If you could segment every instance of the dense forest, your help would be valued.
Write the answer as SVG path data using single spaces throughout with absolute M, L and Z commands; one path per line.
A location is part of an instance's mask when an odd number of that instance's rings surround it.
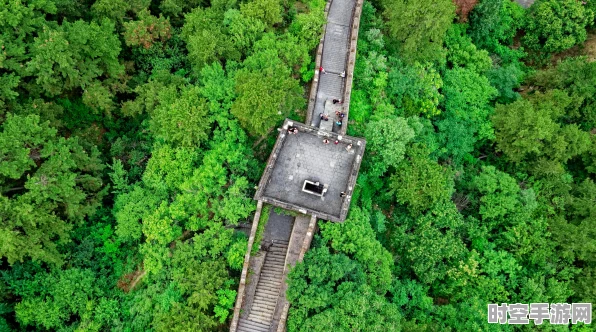
M 247 245 L 246 232 L 257 204 L 251 199 L 284 117 L 304 122 L 308 91 L 315 71 L 314 56 L 325 21 L 325 1 L 259 0 L 0 0 L 0 331 L 227 331 Z M 487 303 L 596 303 L 596 45 L 594 0 L 538 0 L 527 9 L 509 0 L 374 0 L 364 2 L 359 38 L 348 134 L 367 139 L 367 147 L 348 217 L 344 223 L 321 222 L 310 250 L 290 274 L 287 296 L 291 304 L 287 327 L 291 331 L 511 331 L 536 327 L 487 324 Z M 595 325 L 552 325 L 545 321 L 540 331 L 592 331 Z

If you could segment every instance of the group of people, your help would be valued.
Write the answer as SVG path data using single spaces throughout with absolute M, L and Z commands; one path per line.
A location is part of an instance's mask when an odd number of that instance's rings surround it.
M 352 143 L 351 143 L 346 146 L 346 151 L 348 151 L 348 152 L 352 149 L 353 145 Z M 324 138 L 323 141 L 324 144 L 329 144 L 330 142 L 331 141 L 327 138 Z M 335 145 L 337 145 L 339 144 L 339 140 L 336 139 L 334 142 Z
M 298 128 L 293 126 L 291 127 L 289 127 L 288 130 L 288 134 L 297 134 L 298 132 Z
M 336 111 L 335 114 L 336 115 L 336 119 L 335 124 L 340 127 L 343 125 L 343 120 L 345 116 L 345 113 L 340 111 Z M 327 114 L 323 113 L 319 113 L 319 116 L 322 121 L 327 121 L 329 120 L 329 116 Z M 338 99 L 333 99 L 333 104 L 340 103 L 342 102 Z
M 345 113 L 343 112 L 337 111 L 335 112 L 336 116 L 336 120 L 335 123 L 336 125 L 341 127 L 343 124 L 343 118 L 345 117 Z M 327 121 L 329 120 L 329 116 L 328 115 L 323 113 L 319 113 L 319 116 L 322 121 Z

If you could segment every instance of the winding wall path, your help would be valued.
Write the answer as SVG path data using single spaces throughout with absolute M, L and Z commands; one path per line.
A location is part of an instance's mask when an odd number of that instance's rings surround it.
M 285 297 L 287 286 L 285 281 L 290 268 L 303 259 L 304 255 L 309 248 L 316 228 L 316 215 L 308 216 L 302 215 L 294 218 L 291 222 L 292 228 L 289 238 L 271 240 L 265 235 L 262 243 L 254 243 L 257 228 L 263 203 L 259 200 L 251 230 L 232 321 L 230 325 L 230 332 L 246 332 L 250 331 L 265 332 L 269 331 L 284 332 L 289 308 L 289 303 Z M 325 9 L 327 23 L 324 27 L 324 35 L 317 50 L 315 75 L 310 92 L 306 123 L 319 128 L 320 121 L 319 113 L 324 113 L 326 100 L 342 99 L 341 109 L 345 114 L 342 127 L 333 124 L 332 131 L 342 134 L 346 134 L 349 117 L 349 110 L 359 24 L 363 0 L 329 0 Z M 260 250 L 253 258 L 250 254 L 253 246 L 259 246 Z M 327 74 L 320 73 L 318 69 L 322 66 Z M 265 242 L 272 240 L 271 245 Z M 265 233 L 270 232 L 266 228 Z

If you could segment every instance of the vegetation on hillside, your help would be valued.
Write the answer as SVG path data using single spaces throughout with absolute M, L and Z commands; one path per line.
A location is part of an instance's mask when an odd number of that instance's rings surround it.
M 226 331 L 247 247 L 246 227 L 251 221 L 256 205 L 252 197 L 281 122 L 286 116 L 303 122 L 309 87 L 314 71 L 314 54 L 325 22 L 324 1 L 234 0 L 192 1 L 171 0 L 0 0 L 0 331 L 44 330 L 69 331 Z M 510 325 L 487 325 L 487 303 L 596 302 L 596 62 L 580 48 L 593 32 L 596 1 L 538 0 L 527 10 L 508 0 L 423 0 L 383 0 L 363 3 L 348 134 L 367 138 L 367 148 L 346 223 L 320 222 L 311 250 L 290 274 L 287 297 L 292 304 L 287 324 L 288 331 L 439 331 L 524 330 Z M 557 327 L 544 323 L 542 331 L 587 331 L 589 326 Z

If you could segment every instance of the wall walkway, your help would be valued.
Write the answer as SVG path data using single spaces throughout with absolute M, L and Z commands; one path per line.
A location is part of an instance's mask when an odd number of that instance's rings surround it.
M 289 304 L 285 296 L 287 285 L 285 281 L 290 268 L 302 260 L 311 243 L 316 227 L 316 215 L 309 216 L 301 215 L 292 219 L 292 229 L 289 239 L 273 238 L 274 228 L 266 229 L 262 243 L 253 243 L 261 213 L 263 201 L 258 201 L 257 211 L 254 218 L 238 292 L 234 313 L 230 327 L 230 332 L 245 332 L 249 331 L 266 332 L 284 332 L 289 308 Z M 331 131 L 345 135 L 349 119 L 349 110 L 359 24 L 363 0 L 330 0 L 325 9 L 327 20 L 316 57 L 316 71 L 311 88 L 306 123 L 318 127 L 320 123 L 319 113 L 324 113 L 325 102 L 334 99 L 339 99 L 343 102 L 340 107 L 345 114 L 341 128 L 334 123 Z M 260 246 L 260 251 L 253 257 L 249 256 L 253 245 Z M 327 73 L 319 73 L 319 67 L 323 67 Z

